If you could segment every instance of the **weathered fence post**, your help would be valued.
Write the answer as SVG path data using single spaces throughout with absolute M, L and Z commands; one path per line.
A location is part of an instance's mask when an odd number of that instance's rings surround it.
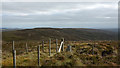
M 62 40 L 63 42 L 62 47 L 62 51 L 64 51 L 64 37 Z
M 51 54 L 51 39 L 49 39 L 49 57 Z
M 28 53 L 28 47 L 26 42 L 26 53 Z
M 44 41 L 42 41 L 42 50 L 44 53 Z
M 94 45 L 92 45 L 92 55 L 94 55 Z
M 56 39 L 56 53 L 58 49 L 58 39 Z
M 38 51 L 38 66 L 40 66 L 40 44 L 37 49 Z
M 14 42 L 13 40 L 12 51 L 14 50 Z
M 16 50 L 13 50 L 13 68 L 16 68 Z
M 60 47 L 58 51 L 59 52 L 62 50 L 63 40 L 60 45 Z
M 70 53 L 72 50 L 72 46 L 69 46 Z
M 72 47 L 69 45 L 68 44 L 66 51 L 70 51 L 71 52 L 72 51 Z

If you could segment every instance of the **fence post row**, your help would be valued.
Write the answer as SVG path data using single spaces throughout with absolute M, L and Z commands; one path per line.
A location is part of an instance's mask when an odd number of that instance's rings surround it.
M 49 57 L 51 54 L 51 39 L 49 39 Z
M 38 66 L 40 66 L 40 44 L 37 49 L 38 51 Z
M 13 68 L 16 68 L 16 50 L 13 50 Z
M 16 68 L 16 50 L 13 49 L 15 49 L 14 46 L 14 40 L 13 43 L 12 47 L 13 59 L 13 64 L 14 68 Z M 56 52 L 60 52 L 60 50 L 64 51 L 64 37 L 63 39 L 60 46 L 59 51 L 58 50 L 58 39 L 56 39 Z M 37 49 L 38 51 L 38 66 L 40 66 L 40 44 Z M 49 39 L 49 56 L 51 56 L 51 39 Z M 44 40 L 42 43 L 42 49 L 44 53 Z M 26 42 L 26 53 L 28 53 L 28 47 Z M 69 48 L 69 51 L 71 51 L 71 46 L 67 47 Z

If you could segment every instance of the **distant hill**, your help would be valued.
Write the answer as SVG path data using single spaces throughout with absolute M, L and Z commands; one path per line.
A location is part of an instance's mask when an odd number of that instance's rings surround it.
M 2 32 L 9 31 L 20 30 L 22 29 L 18 28 L 0 28 L 0 32 L 2 29 Z
M 64 37 L 66 41 L 67 40 L 75 41 L 84 40 L 116 40 L 117 38 L 117 37 L 116 33 L 109 31 L 97 29 L 93 29 L 77 28 L 35 28 L 33 29 L 27 29 L 19 30 L 7 31 L 3 32 L 2 39 L 5 41 L 10 41 L 15 40 L 17 41 L 24 40 L 22 41 L 27 40 L 40 40 L 38 41 L 43 40 L 48 40 L 48 38 L 55 38 L 53 39 L 57 38 L 60 39 Z
M 102 30 L 109 31 L 117 33 L 118 32 L 118 28 L 110 28 L 108 29 L 100 29 Z

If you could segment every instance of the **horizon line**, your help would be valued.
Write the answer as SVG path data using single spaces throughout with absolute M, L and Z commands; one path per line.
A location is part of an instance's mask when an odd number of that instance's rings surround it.
M 24 28 L 18 28 L 14 27 L 16 28 L 13 28 L 9 27 L 11 28 L 7 27 L 4 27 L 0 28 L 1 29 L 29 29 L 42 28 L 75 28 L 75 27 L 36 27 Z M 118 29 L 120 27 L 116 28 L 93 28 L 87 27 L 85 28 L 94 29 Z M 76 27 L 76 29 L 77 28 L 79 27 Z M 81 27 L 84 28 L 86 27 Z

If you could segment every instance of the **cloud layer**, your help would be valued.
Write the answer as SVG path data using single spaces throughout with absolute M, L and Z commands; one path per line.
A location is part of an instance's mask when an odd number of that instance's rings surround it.
M 26 2 L 16 2 L 12 3 L 8 2 L 4 2 L 2 5 L 3 11 L 2 15 L 3 19 L 3 27 L 12 28 L 27 28 L 44 27 L 62 28 L 117 28 L 118 23 L 117 21 L 117 17 L 118 13 L 117 12 L 117 7 L 118 9 L 117 3 L 108 2 L 106 3 L 85 2 L 78 2 L 80 3 L 74 2 L 75 3 L 71 2 L 66 3 L 60 2 Z

